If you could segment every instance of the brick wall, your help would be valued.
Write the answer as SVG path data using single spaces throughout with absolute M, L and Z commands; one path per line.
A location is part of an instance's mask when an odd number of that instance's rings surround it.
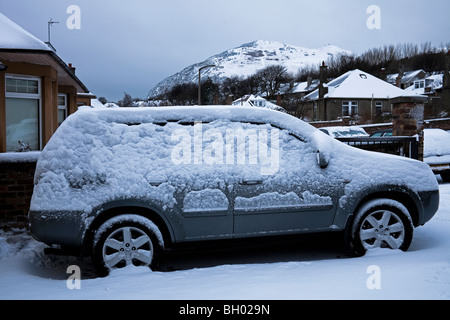
M 27 216 L 33 189 L 33 182 L 36 165 L 36 161 L 31 161 L 20 162 L 22 161 L 7 162 L 0 162 L 0 227 L 4 225 L 23 226 L 27 226 Z

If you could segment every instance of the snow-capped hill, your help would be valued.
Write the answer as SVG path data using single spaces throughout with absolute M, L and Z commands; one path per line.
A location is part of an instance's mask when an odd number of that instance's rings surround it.
M 273 65 L 283 65 L 291 74 L 296 74 L 299 70 L 312 65 L 316 66 L 327 59 L 344 54 L 351 54 L 351 52 L 332 45 L 324 46 L 318 49 L 312 49 L 284 44 L 280 42 L 263 40 L 257 40 L 223 52 L 213 56 L 200 63 L 194 64 L 171 76 L 165 79 L 154 87 L 149 93 L 148 97 L 154 97 L 164 92 L 177 84 L 198 81 L 198 71 L 200 67 L 208 65 L 217 65 L 221 68 L 206 68 L 202 70 L 202 78 L 209 77 L 214 81 L 220 83 L 224 79 L 233 76 L 247 77 L 268 66 Z

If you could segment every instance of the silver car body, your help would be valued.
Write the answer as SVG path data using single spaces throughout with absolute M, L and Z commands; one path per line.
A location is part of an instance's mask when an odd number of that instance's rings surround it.
M 438 184 L 428 165 L 419 161 L 357 149 L 343 144 L 295 117 L 277 111 L 248 107 L 213 106 L 207 107 L 170 107 L 152 108 L 86 109 L 77 111 L 62 124 L 42 152 L 37 164 L 34 192 L 29 215 L 32 234 L 39 240 L 47 244 L 76 249 L 90 247 L 95 230 L 105 221 L 118 214 L 131 212 L 148 217 L 158 226 L 164 237 L 165 246 L 182 242 L 345 230 L 358 207 L 366 201 L 380 197 L 394 199 L 406 206 L 411 214 L 414 226 L 422 225 L 432 218 L 438 208 L 439 199 Z

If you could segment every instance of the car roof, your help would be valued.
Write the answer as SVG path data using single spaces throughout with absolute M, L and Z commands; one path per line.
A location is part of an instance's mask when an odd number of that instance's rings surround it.
M 142 107 L 114 108 L 96 109 L 87 107 L 81 108 L 67 119 L 63 124 L 67 121 L 86 121 L 90 122 L 97 121 L 111 122 L 129 124 L 134 124 L 158 122 L 172 121 L 195 122 L 209 122 L 220 119 L 234 121 L 238 121 L 254 123 L 268 123 L 280 128 L 286 129 L 290 129 L 292 133 L 297 134 L 301 136 L 314 133 L 317 129 L 309 124 L 297 118 L 286 113 L 265 108 L 236 106 L 219 106 L 179 106 L 157 107 Z

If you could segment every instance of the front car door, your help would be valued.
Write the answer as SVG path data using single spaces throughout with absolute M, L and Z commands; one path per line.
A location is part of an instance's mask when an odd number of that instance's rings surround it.
M 240 143 L 246 143 L 245 147 L 237 146 L 234 151 L 245 150 L 246 164 L 237 164 L 234 173 L 236 178 L 233 191 L 234 233 L 236 237 L 242 237 L 254 235 L 285 234 L 327 230 L 331 228 L 336 207 L 338 182 L 328 180 L 327 169 L 321 169 L 317 163 L 317 152 L 306 139 L 292 135 L 288 130 L 278 128 L 265 124 L 254 124 L 242 123 L 243 129 L 249 139 L 240 139 Z M 256 145 L 253 136 L 256 130 Z

